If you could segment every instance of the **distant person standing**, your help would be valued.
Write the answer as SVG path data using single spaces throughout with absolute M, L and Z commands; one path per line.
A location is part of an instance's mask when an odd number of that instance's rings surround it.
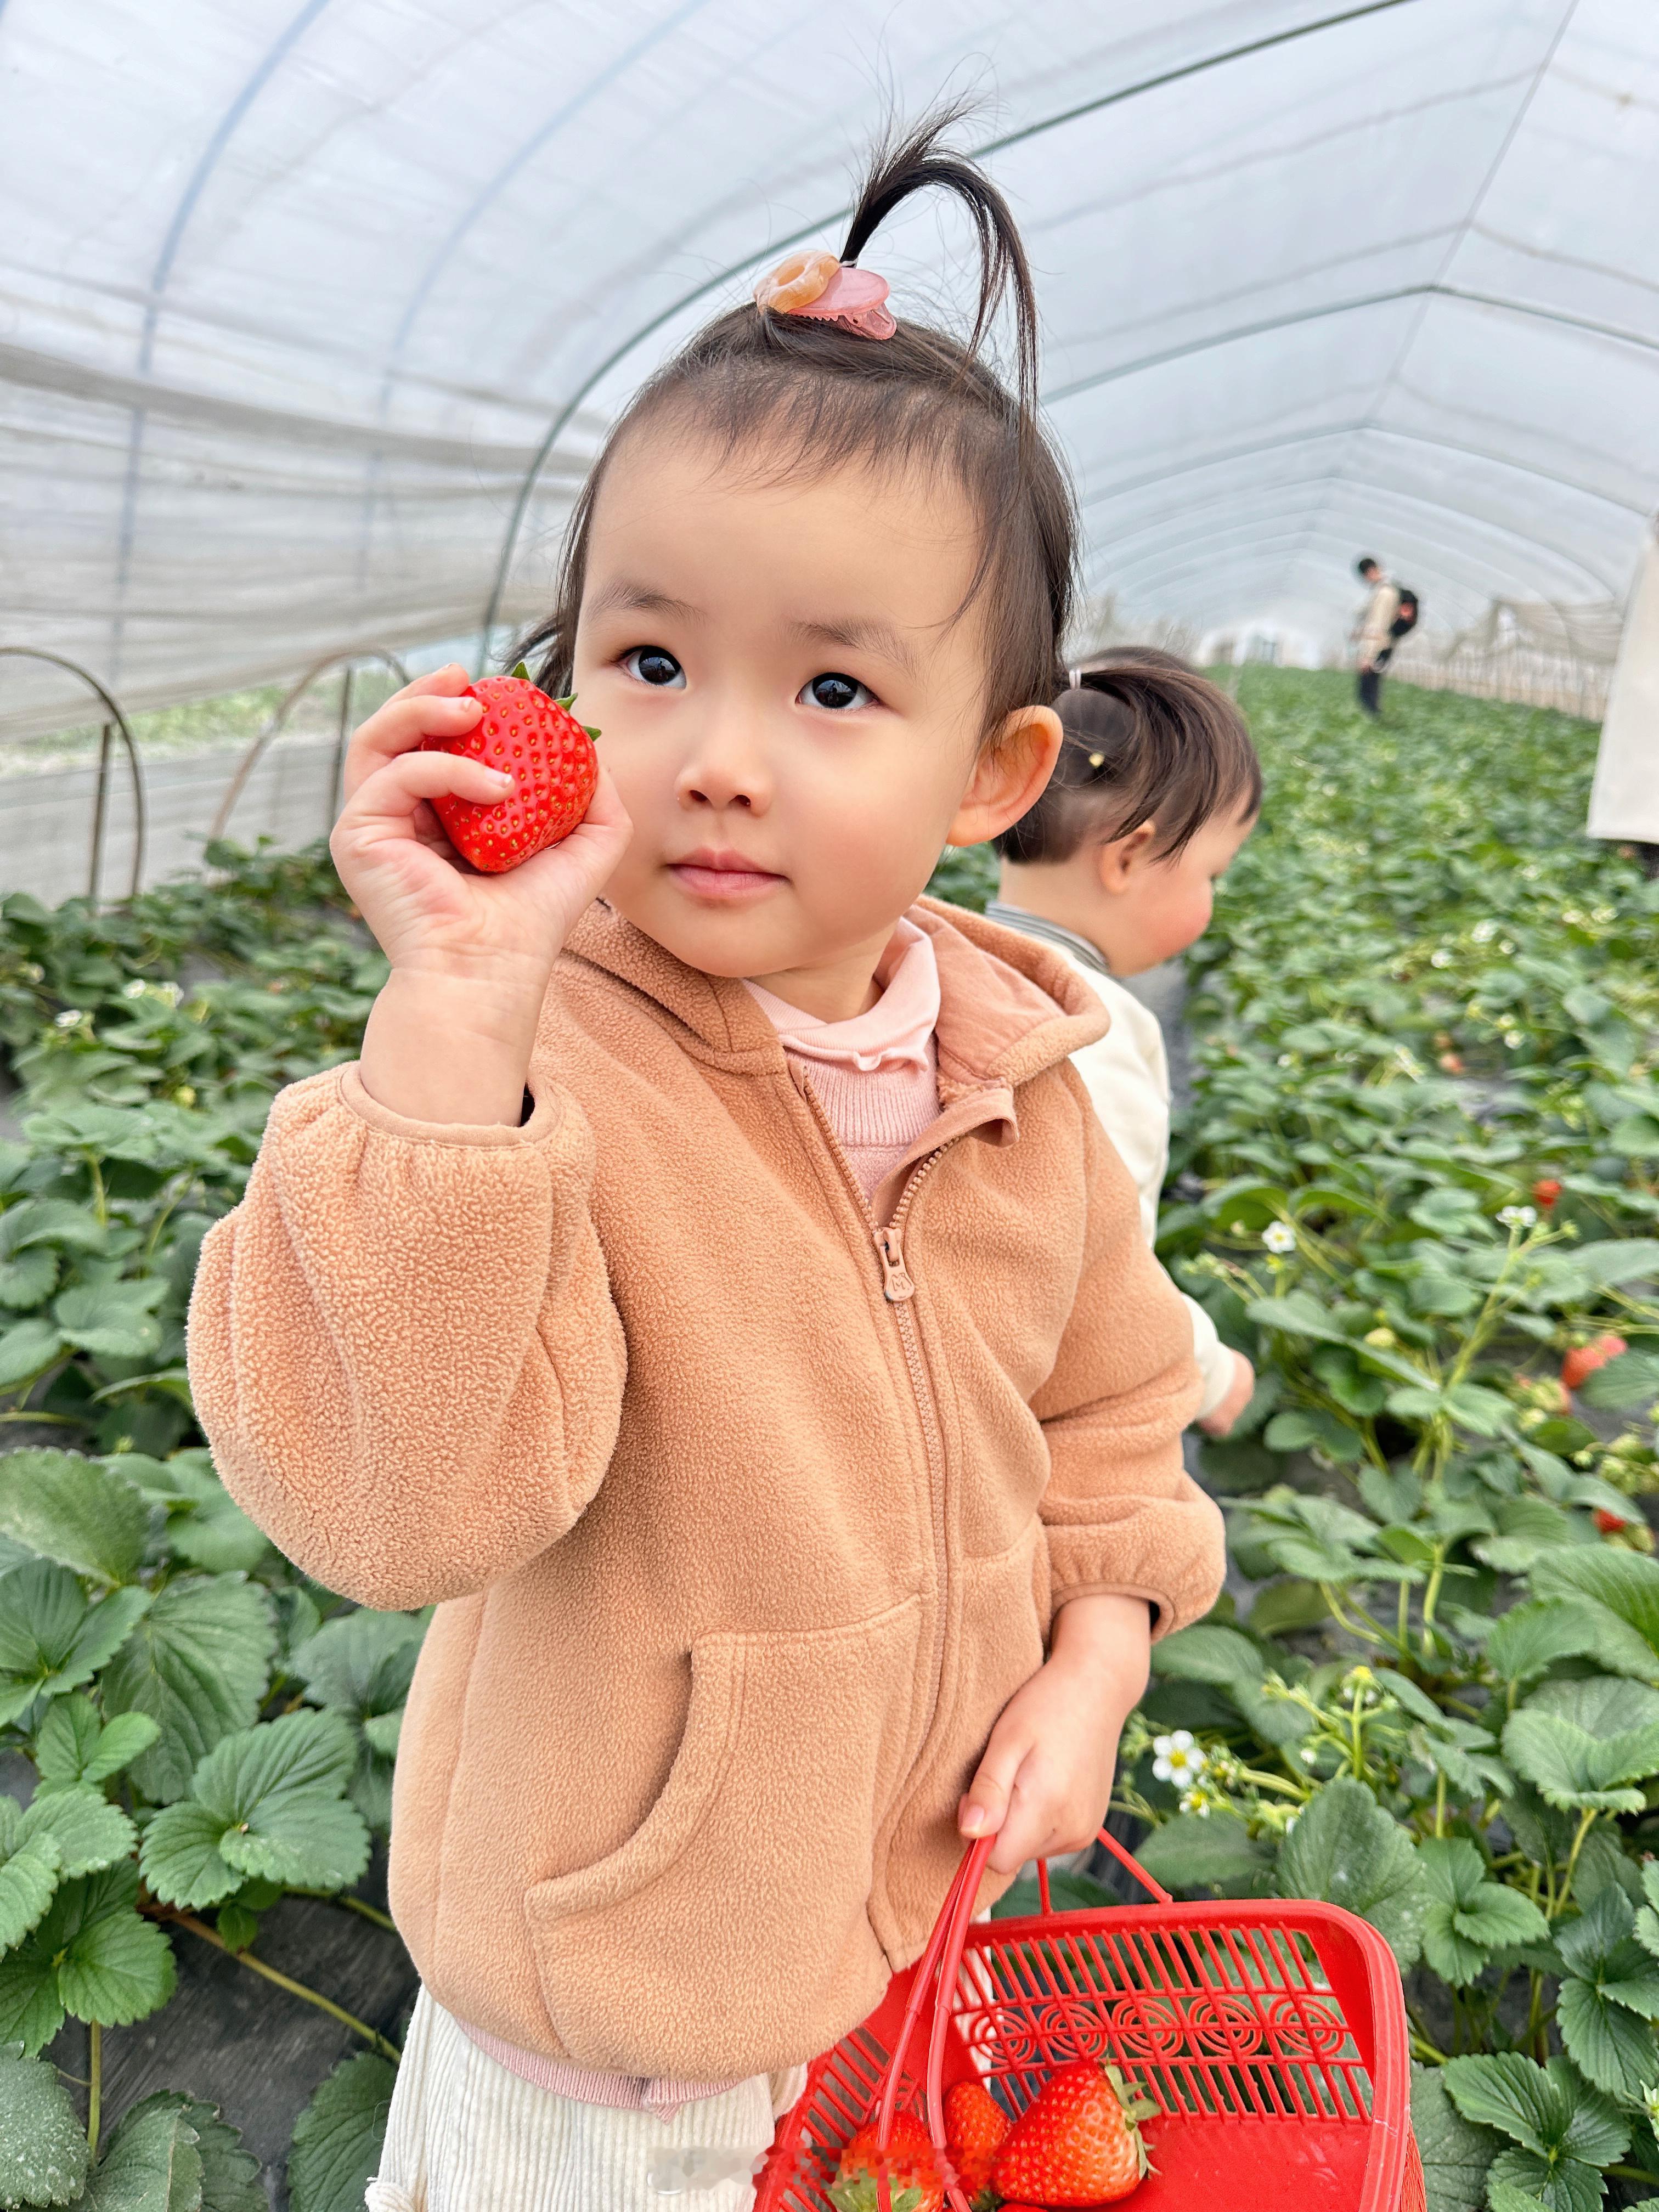
M 1356 562 L 1357 573 L 1368 586 L 1368 595 L 1354 632 L 1357 645 L 1358 696 L 1361 709 L 1371 718 L 1379 717 L 1382 677 L 1394 648 L 1395 621 L 1401 611 L 1401 592 L 1373 556 L 1366 556 Z

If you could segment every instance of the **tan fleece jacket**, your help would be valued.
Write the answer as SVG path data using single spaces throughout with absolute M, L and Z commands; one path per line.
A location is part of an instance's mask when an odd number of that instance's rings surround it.
M 1164 1632 L 1206 1611 L 1224 1572 L 1219 1514 L 1181 1470 L 1180 1431 L 1199 1395 L 1186 1310 L 1140 1237 L 1136 1196 L 1066 1056 L 1103 1030 L 1098 1003 L 1050 949 L 927 902 L 912 911 L 939 954 L 940 1116 L 866 1207 L 809 1089 L 744 984 L 693 972 L 601 904 L 574 933 L 546 1000 L 522 1128 L 411 1124 L 374 1103 L 351 1066 L 300 1083 L 277 1098 L 245 1200 L 206 1239 L 191 1308 L 191 1364 L 198 1407 L 227 1486 L 288 1553 L 327 1586 L 376 1607 L 438 1604 L 409 1702 L 396 1772 L 391 1886 L 396 1920 L 433 1995 L 453 2014 L 520 2047 L 617 2073 L 705 2078 L 769 2071 L 814 2055 L 860 2021 L 923 1944 L 960 1852 L 953 1814 L 998 1712 L 1041 1662 L 1053 1607 L 1085 1591 L 1145 1595 Z

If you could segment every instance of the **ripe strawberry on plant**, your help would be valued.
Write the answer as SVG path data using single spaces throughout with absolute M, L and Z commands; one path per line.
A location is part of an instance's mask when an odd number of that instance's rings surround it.
M 439 796 L 431 802 L 452 843 L 477 870 L 490 873 L 507 872 L 569 835 L 585 816 L 598 781 L 598 761 L 592 739 L 599 733 L 577 722 L 568 710 L 574 700 L 552 700 L 533 683 L 522 662 L 511 677 L 482 678 L 459 696 L 477 698 L 485 708 L 473 729 L 461 736 L 424 738 L 422 749 L 475 757 L 514 776 L 515 788 L 502 800 L 481 803 L 451 796 Z
M 1552 1210 L 1561 1196 L 1563 1186 L 1558 1179 L 1552 1177 L 1540 1177 L 1532 1185 L 1532 1196 L 1538 1206 L 1546 1211 Z
M 1087 2057 L 1062 2067 L 1048 2078 L 1036 2100 L 1016 2122 L 992 2162 L 992 2185 L 1006 2199 L 1031 2199 L 1046 2208 L 1093 2207 L 1118 2201 L 1131 2193 L 1152 2170 L 1139 2123 L 1158 2108 L 1128 2087 L 1119 2070 Z
M 943 2212 L 944 2188 L 933 2142 L 924 2124 L 912 2114 L 896 2114 L 885 2153 L 878 2148 L 879 2123 L 874 2119 L 856 2132 L 842 2152 L 830 2196 L 840 2212 Z M 883 2207 L 878 2177 L 884 2167 L 891 2208 Z
M 945 2098 L 945 2120 L 947 2153 L 956 2170 L 957 2186 L 975 2203 L 988 2194 L 993 2158 L 1012 2128 L 1008 2116 L 977 2081 L 963 2081 L 954 2085 Z
M 1561 1364 L 1561 1382 L 1568 1391 L 1578 1390 L 1590 1376 L 1628 1349 L 1626 1340 L 1615 1334 L 1608 1333 L 1585 1345 L 1569 1351 Z

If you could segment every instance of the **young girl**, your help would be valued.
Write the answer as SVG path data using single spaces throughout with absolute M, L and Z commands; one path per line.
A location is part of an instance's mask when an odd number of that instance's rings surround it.
M 1213 886 L 1252 830 L 1262 799 L 1261 769 L 1243 719 L 1230 697 L 1175 656 L 1146 647 L 1103 654 L 1055 702 L 1065 735 L 1055 771 L 1034 809 L 994 841 L 1002 861 L 1001 896 L 987 909 L 990 917 L 1054 946 L 1104 1002 L 1112 1018 L 1109 1032 L 1073 1056 L 1103 1122 L 1139 1188 L 1143 1229 L 1152 1243 L 1168 1158 L 1171 1086 L 1158 1018 L 1115 978 L 1142 972 L 1190 947 L 1209 926 Z M 1221 1343 L 1208 1313 L 1188 1297 L 1196 1358 L 1205 1382 L 1199 1423 L 1212 1436 L 1226 1436 L 1252 1395 L 1255 1379 L 1249 1359 Z
M 1106 1809 L 1118 1730 L 1145 1683 L 1149 1640 L 1206 1612 L 1224 1571 L 1218 1514 L 1182 1471 L 1180 1433 L 1199 1396 L 1186 1311 L 1141 1237 L 1134 1192 L 1068 1059 L 1105 1026 L 1095 997 L 1048 947 L 917 898 L 943 844 L 982 841 L 1027 814 L 1060 748 L 1056 654 L 1073 586 L 1072 507 L 1033 412 L 1034 301 L 1020 243 L 1001 199 L 926 127 L 875 164 L 837 264 L 800 254 L 674 356 L 624 412 L 577 507 L 539 676 L 603 730 L 601 786 L 577 833 L 507 875 L 472 874 L 445 843 L 428 801 L 499 797 L 507 779 L 421 741 L 469 730 L 478 713 L 459 667 L 415 682 L 356 732 L 333 848 L 341 875 L 392 963 L 356 1063 L 299 1084 L 277 1100 L 245 1201 L 206 1244 L 191 1317 L 196 1399 L 228 1487 L 290 1555 L 327 1586 L 375 1607 L 436 1606 L 404 1723 L 394 1801 L 392 1906 L 422 1978 L 372 2204 L 386 2212 L 629 2212 L 696 2181 L 716 2212 L 736 2212 L 801 2065 L 854 2025 L 923 1946 L 967 1836 L 995 1833 L 987 1902 L 1028 1857 L 1085 1844 Z M 963 201 L 981 240 L 981 311 L 970 343 L 893 318 L 859 256 L 893 207 L 932 184 Z M 978 338 L 1011 287 L 1020 331 L 1018 397 L 978 357 Z

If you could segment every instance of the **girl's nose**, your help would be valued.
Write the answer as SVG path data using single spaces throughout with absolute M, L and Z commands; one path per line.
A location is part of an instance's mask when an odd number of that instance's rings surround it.
M 736 739 L 711 738 L 687 762 L 678 780 L 677 793 L 681 805 L 691 810 L 702 805 L 716 810 L 732 809 L 759 816 L 769 808 L 773 784 L 759 746 Z

